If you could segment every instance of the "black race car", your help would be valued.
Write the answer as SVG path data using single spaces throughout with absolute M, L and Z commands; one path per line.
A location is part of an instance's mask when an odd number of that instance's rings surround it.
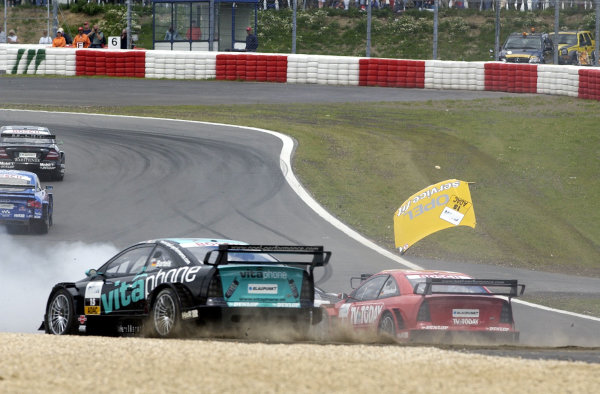
M 82 333 L 108 335 L 139 334 L 161 337 L 177 336 L 201 325 L 213 332 L 224 333 L 233 328 L 232 335 L 254 325 L 265 328 L 265 323 L 288 323 L 296 334 L 305 335 L 311 324 L 317 324 L 322 316 L 314 303 L 314 268 L 328 264 L 331 253 L 323 250 L 323 246 L 274 246 L 248 245 L 238 241 L 200 238 L 150 240 L 136 244 L 119 253 L 97 270 L 93 269 L 86 272 L 87 278 L 74 283 L 60 283 L 54 286 L 48 299 L 45 316 L 40 330 L 57 335 Z
M 52 135 L 48 129 L 44 127 L 30 126 L 4 126 L 0 128 L 0 169 L 10 169 L 23 170 L 33 172 L 41 176 L 48 175 L 52 179 L 60 181 L 63 180 L 65 172 L 65 154 L 57 144 L 55 135 Z

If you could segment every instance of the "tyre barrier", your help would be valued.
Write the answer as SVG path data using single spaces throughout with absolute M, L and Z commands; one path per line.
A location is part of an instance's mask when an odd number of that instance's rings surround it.
M 592 67 L 501 63 L 503 62 L 479 62 L 389 59 L 293 54 L 289 55 L 258 53 L 224 53 L 201 51 L 133 50 L 55 48 L 39 45 L 0 44 L 0 72 L 11 74 L 41 74 L 73 76 L 103 75 L 117 77 L 155 78 L 162 79 L 207 79 L 309 84 L 369 86 L 411 88 L 497 91 L 515 93 L 533 93 L 570 96 L 587 99 L 600 100 L 600 69 Z

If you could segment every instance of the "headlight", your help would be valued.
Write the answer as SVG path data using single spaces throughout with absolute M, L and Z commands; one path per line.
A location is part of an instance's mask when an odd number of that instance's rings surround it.
M 538 56 L 531 56 L 529 62 L 530 63 L 539 63 L 540 61 L 540 57 Z

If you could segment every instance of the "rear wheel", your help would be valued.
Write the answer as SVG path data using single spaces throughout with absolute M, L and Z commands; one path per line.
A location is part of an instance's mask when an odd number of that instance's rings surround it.
M 43 211 L 42 218 L 34 221 L 34 230 L 39 234 L 47 234 L 50 226 L 51 219 L 50 216 L 48 212 L 48 208 L 46 207 Z
M 57 335 L 62 335 L 73 334 L 77 332 L 77 328 L 74 304 L 72 296 L 67 290 L 61 289 L 54 293 L 47 307 L 45 326 L 46 333 Z
M 386 311 L 381 318 L 379 323 L 378 332 L 379 337 L 383 339 L 396 339 L 396 325 L 393 318 L 392 314 Z
M 181 323 L 181 304 L 176 292 L 169 288 L 159 291 L 152 308 L 151 319 L 151 325 L 153 334 L 159 337 L 172 337 L 179 331 Z

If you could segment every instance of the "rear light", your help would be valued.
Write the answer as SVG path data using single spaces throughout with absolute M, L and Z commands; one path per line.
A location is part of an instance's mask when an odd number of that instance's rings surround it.
M 60 157 L 59 153 L 56 150 L 52 149 L 51 149 L 46 156 L 46 159 L 49 160 L 58 160 Z
M 428 302 L 424 300 L 419 309 L 417 317 L 417 321 L 421 321 L 430 322 L 431 320 L 430 312 Z
M 502 306 L 501 312 L 500 315 L 500 323 L 504 323 L 511 324 L 513 323 L 512 310 L 512 309 L 509 303 L 505 302 L 504 302 Z
M 28 200 L 27 202 L 27 206 L 30 208 L 38 209 L 42 208 L 42 204 L 40 201 L 34 200 Z
M 209 285 L 208 294 L 208 298 L 222 298 L 223 296 L 222 286 L 221 282 L 220 277 L 219 275 L 214 275 Z
M 5 149 L 4 148 L 0 148 L 0 159 L 9 159 L 9 156 L 7 154 Z

